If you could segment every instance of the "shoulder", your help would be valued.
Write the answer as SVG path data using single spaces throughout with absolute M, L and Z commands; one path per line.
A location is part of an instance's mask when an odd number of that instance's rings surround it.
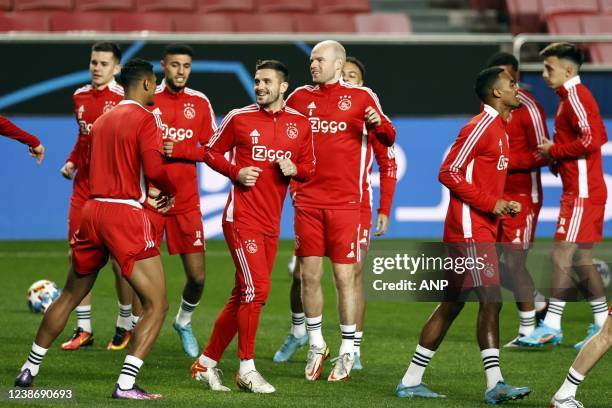
M 532 94 L 528 91 L 523 89 L 519 89 L 518 96 L 519 101 L 520 103 L 528 108 L 538 108 L 542 107 L 540 105 Z
M 576 101 L 574 101 L 586 105 L 585 108 L 593 107 L 598 105 L 594 97 L 588 87 L 583 84 L 579 84 L 569 90 L 570 98 L 569 98 L 572 103 L 572 96 L 577 96 Z
M 475 116 L 463 127 L 461 131 L 461 135 L 470 138 L 474 138 L 479 139 L 488 130 L 496 128 L 497 126 L 492 127 L 491 125 L 495 123 L 501 126 L 502 124 L 501 117 L 498 115 L 493 115 L 489 113 L 485 110 L 482 110 L 479 114 Z
M 203 93 L 199 91 L 186 87 L 184 89 L 184 93 L 189 96 L 198 101 L 203 102 L 209 105 L 210 105 L 210 101 L 207 96 Z
M 256 104 L 252 104 L 241 108 L 231 110 L 223 119 L 223 124 L 225 125 L 231 121 L 236 120 L 248 118 L 249 115 L 255 112 L 259 112 L 259 108 Z
M 317 89 L 318 89 L 318 86 L 309 85 L 305 85 L 303 86 L 297 87 L 287 98 L 287 99 L 305 94 L 309 94 L 313 92 Z
M 74 91 L 73 96 L 84 94 L 89 92 L 92 90 L 92 86 L 89 84 L 79 88 Z
M 123 97 L 124 95 L 124 87 L 116 82 L 109 86 L 109 90 L 113 93 L 119 96 Z
M 359 95 L 368 96 L 377 101 L 378 101 L 378 98 L 376 94 L 371 88 L 363 86 L 359 86 L 351 83 L 343 82 L 342 85 L 345 89 L 350 90 L 351 93 Z
M 293 116 L 296 116 L 300 118 L 300 120 L 303 119 L 307 121 L 309 121 L 308 120 L 305 115 L 302 114 L 296 110 L 288 106 L 285 106 L 285 111 L 289 114 Z

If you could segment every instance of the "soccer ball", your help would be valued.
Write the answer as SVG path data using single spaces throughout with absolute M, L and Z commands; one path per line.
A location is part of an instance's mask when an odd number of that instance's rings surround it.
M 608 287 L 611 281 L 611 273 L 608 264 L 602 260 L 594 258 L 593 263 L 596 268 L 596 269 L 600 274 L 601 275 L 604 286 L 606 288 Z
M 38 313 L 44 313 L 55 299 L 59 297 L 61 291 L 54 282 L 47 280 L 39 280 L 32 284 L 28 290 L 27 295 L 27 301 L 29 309 L 33 312 Z

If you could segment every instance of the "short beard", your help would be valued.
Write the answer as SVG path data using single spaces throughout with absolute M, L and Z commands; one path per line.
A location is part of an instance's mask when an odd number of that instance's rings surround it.
M 176 93 L 179 92 L 184 89 L 184 85 L 183 87 L 178 87 L 172 82 L 168 80 L 166 80 L 166 86 L 172 91 Z

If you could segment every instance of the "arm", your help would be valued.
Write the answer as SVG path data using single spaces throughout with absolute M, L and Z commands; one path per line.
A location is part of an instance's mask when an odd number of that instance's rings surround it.
M 601 146 L 603 139 L 597 126 L 593 126 L 595 118 L 599 118 L 599 114 L 594 107 L 595 101 L 586 98 L 577 92 L 574 97 L 570 96 L 569 101 L 571 108 L 566 114 L 570 115 L 572 125 L 578 136 L 574 141 L 567 143 L 554 143 L 550 148 L 549 153 L 552 158 L 557 160 L 577 158 L 598 150 Z
M 199 146 L 189 143 L 175 143 L 171 141 L 164 142 L 164 153 L 169 157 L 196 162 L 202 162 L 207 150 L 206 145 L 212 137 L 217 129 L 215 114 L 209 103 L 203 102 L 203 110 L 208 111 L 209 115 L 204 117 L 201 122 L 202 126 L 198 134 L 198 138 Z
M 382 108 L 375 93 L 368 89 L 367 88 L 368 98 L 368 105 L 365 111 L 365 117 L 367 129 L 372 132 L 381 143 L 386 146 L 391 146 L 395 143 L 396 131 L 388 117 L 383 113 Z
M 467 144 L 468 138 L 478 129 L 471 126 L 469 127 L 464 127 L 456 140 L 453 144 L 439 171 L 439 181 L 461 200 L 480 211 L 493 212 L 496 206 L 497 198 L 479 190 L 472 184 L 467 182 L 466 177 L 466 171 L 468 163 L 474 158 L 474 150 L 479 141 Z M 474 137 L 478 136 L 474 133 Z
M 213 136 L 205 147 L 202 159 L 212 169 L 236 182 L 239 170 L 237 166 L 229 162 L 225 157 L 225 153 L 234 147 L 234 123 L 232 119 L 232 115 L 228 114 Z
M 20 142 L 27 145 L 33 149 L 41 145 L 41 143 L 38 138 L 31 134 L 23 130 L 18 127 L 13 123 L 4 117 L 0 115 L 0 134 Z
M 176 188 L 169 178 L 165 168 L 166 161 L 163 156 L 159 151 L 152 149 L 142 152 L 142 159 L 144 174 L 147 180 L 154 185 L 168 196 L 174 196 L 176 193 Z
M 396 186 L 397 178 L 397 164 L 395 160 L 395 154 L 393 146 L 389 147 L 384 146 L 377 138 L 373 137 L 371 139 L 375 159 L 379 167 L 380 181 L 380 200 L 379 207 L 377 211 L 379 214 L 390 215 L 391 208 Z
M 316 164 L 316 160 L 313 148 L 313 138 L 310 126 L 308 122 L 306 125 L 307 133 L 303 140 L 299 155 L 296 161 L 296 173 L 293 177 L 296 181 L 305 182 L 311 179 L 315 172 Z

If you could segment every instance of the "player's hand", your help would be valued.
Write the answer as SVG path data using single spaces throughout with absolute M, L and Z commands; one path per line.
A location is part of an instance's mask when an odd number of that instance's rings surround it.
M 510 201 L 508 204 L 509 210 L 509 214 L 513 217 L 517 215 L 522 211 L 522 207 L 521 203 L 514 201 Z
M 249 166 L 240 169 L 237 176 L 237 181 L 244 186 L 249 187 L 255 186 L 255 184 L 260 174 L 263 170 L 260 168 L 253 166 Z
M 559 171 L 559 167 L 558 162 L 553 160 L 553 161 L 550 162 L 548 166 L 550 172 L 556 177 L 558 177 Z
M 160 196 L 161 192 L 160 190 L 154 187 L 150 186 L 147 193 L 147 203 L 151 206 L 155 208 L 157 208 L 157 206 L 156 199 Z
M 546 139 L 545 142 L 537 146 L 538 151 L 543 158 L 547 159 L 551 159 L 550 150 L 553 145 L 553 144 L 550 140 Z
M 382 122 L 380 116 L 376 110 L 372 107 L 368 106 L 365 111 L 365 115 L 364 117 L 367 125 L 372 125 L 376 127 L 380 126 Z
M 154 199 L 155 203 L 155 207 L 159 213 L 165 213 L 171 209 L 174 205 L 175 201 L 175 197 L 164 194 L 160 194 Z
M 509 202 L 503 199 L 498 199 L 496 202 L 495 208 L 494 208 L 493 212 L 496 216 L 505 215 L 509 214 L 510 210 Z
M 61 175 L 65 178 L 69 180 L 73 180 L 75 170 L 75 166 L 73 162 L 69 161 L 64 164 L 64 165 L 60 170 Z
M 171 158 L 174 150 L 174 142 L 172 141 L 165 141 L 163 144 L 163 149 L 164 155 Z
M 384 235 L 387 231 L 389 224 L 389 217 L 385 214 L 379 213 L 377 217 L 376 224 L 376 229 L 374 233 L 375 236 L 380 236 Z
M 276 161 L 279 165 L 280 169 L 284 176 L 291 177 L 295 176 L 297 173 L 297 168 L 295 164 L 289 159 L 280 159 Z
M 29 147 L 29 154 L 36 159 L 37 164 L 40 165 L 42 162 L 44 158 L 45 154 L 45 150 L 44 146 L 41 144 L 34 148 Z

